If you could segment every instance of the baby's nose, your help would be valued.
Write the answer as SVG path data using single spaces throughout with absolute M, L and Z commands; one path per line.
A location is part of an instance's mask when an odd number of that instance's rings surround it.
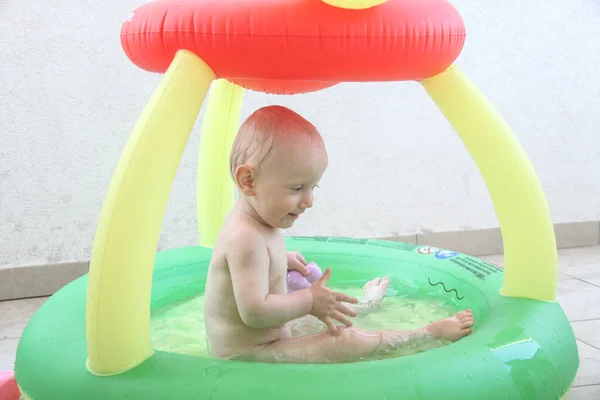
M 309 192 L 304 195 L 300 203 L 300 207 L 304 209 L 307 208 L 311 208 L 313 205 L 313 196 L 312 192 Z

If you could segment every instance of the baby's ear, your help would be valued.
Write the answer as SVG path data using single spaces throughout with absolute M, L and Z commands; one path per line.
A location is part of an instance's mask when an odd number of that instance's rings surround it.
M 247 165 L 241 165 L 236 168 L 234 175 L 236 184 L 241 192 L 248 196 L 253 196 L 255 193 L 255 169 Z

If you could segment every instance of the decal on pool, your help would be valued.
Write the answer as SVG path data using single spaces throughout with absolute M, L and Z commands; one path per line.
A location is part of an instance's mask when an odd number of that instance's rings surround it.
M 448 293 L 455 292 L 456 296 L 457 300 L 461 300 L 465 297 L 464 296 L 460 297 L 456 289 L 447 290 L 443 282 L 440 281 L 440 282 L 433 284 L 435 283 L 432 283 L 430 278 L 428 278 L 428 281 L 431 286 L 443 285 L 442 286 L 444 291 Z

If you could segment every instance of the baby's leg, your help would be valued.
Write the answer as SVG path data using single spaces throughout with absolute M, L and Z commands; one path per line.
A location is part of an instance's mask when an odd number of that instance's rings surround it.
M 377 310 L 382 300 L 386 293 L 389 286 L 389 278 L 385 277 L 381 279 L 378 277 L 364 284 L 364 297 L 357 305 L 348 304 L 348 306 L 354 309 L 360 317 Z
M 282 339 L 266 345 L 256 347 L 237 359 L 248 361 L 271 363 L 332 363 L 353 361 L 374 354 L 384 353 L 425 342 L 430 339 L 435 338 L 456 341 L 471 333 L 474 322 L 471 310 L 458 312 L 454 317 L 435 322 L 423 328 L 408 331 L 390 330 L 372 332 L 356 328 L 340 328 L 337 336 L 331 335 L 327 330 L 308 336 L 303 336 L 287 339 Z

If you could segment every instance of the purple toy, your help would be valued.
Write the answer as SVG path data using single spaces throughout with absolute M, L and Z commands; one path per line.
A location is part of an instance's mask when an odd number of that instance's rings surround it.
M 288 271 L 287 276 L 287 282 L 288 292 L 290 293 L 294 291 L 304 289 L 309 287 L 315 282 L 322 277 L 322 271 L 315 262 L 311 262 L 306 266 L 309 270 L 309 275 L 305 276 L 296 270 Z

